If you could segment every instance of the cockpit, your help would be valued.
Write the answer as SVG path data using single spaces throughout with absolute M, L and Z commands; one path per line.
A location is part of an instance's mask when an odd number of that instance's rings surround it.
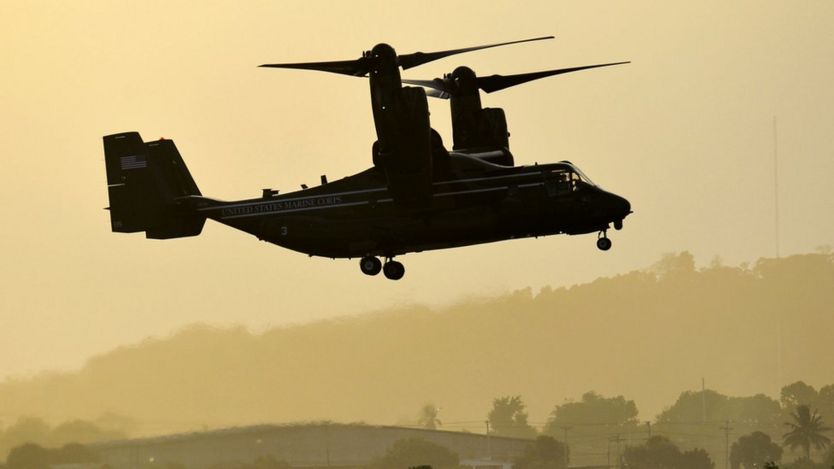
M 546 186 L 549 192 L 557 192 L 574 191 L 578 190 L 584 185 L 597 187 L 595 183 L 575 165 L 568 161 L 563 161 L 554 165 L 547 171 L 546 178 Z
M 572 163 L 566 160 L 559 163 L 569 167 L 570 177 L 573 180 L 578 180 L 592 186 L 598 187 L 589 177 L 576 166 Z

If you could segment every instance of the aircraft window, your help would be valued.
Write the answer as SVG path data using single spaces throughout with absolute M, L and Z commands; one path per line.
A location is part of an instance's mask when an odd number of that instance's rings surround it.
M 548 177 L 551 185 L 551 190 L 566 191 L 575 191 L 579 189 L 580 185 L 580 181 L 585 184 L 596 186 L 583 172 L 571 164 L 566 162 L 567 163 L 567 167 L 554 170 L 551 170 Z
M 572 173 L 571 180 L 579 180 L 593 186 L 597 185 L 585 174 L 578 168 L 572 165 L 571 166 L 573 171 Z

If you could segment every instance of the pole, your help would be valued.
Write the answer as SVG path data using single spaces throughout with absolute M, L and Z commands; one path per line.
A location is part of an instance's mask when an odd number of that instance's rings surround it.
M 774 178 L 774 229 L 776 249 L 776 257 L 780 258 L 779 214 L 779 199 L 778 176 L 778 135 L 777 118 L 774 114 L 773 119 L 773 156 Z M 777 341 L 776 345 L 777 363 L 777 384 L 779 387 L 783 386 L 782 375 L 782 359 L 781 317 L 777 315 Z
M 487 453 L 487 460 L 491 460 L 491 450 L 490 433 L 490 429 L 489 420 L 485 420 L 486 427 L 486 431 Z
M 568 467 L 569 463 L 569 454 L 568 435 L 568 431 L 573 427 L 569 426 L 562 426 L 561 428 L 563 429 L 564 433 L 565 458 L 565 467 Z
M 725 420 L 725 425 L 719 428 L 725 431 L 725 469 L 729 469 L 729 431 L 733 429 L 729 425 L 729 420 Z
M 610 469 L 611 466 L 610 461 L 611 457 L 610 452 L 611 443 L 611 439 L 609 438 L 607 442 L 607 467 Z
M 777 387 L 781 387 L 784 386 L 783 375 L 782 352 L 782 340 L 781 317 L 781 313 L 777 309 L 776 316 L 776 349 Z
M 706 422 L 706 410 L 705 389 L 705 380 L 702 376 L 702 423 L 705 424 Z
M 326 466 L 329 467 L 331 466 L 330 451 L 330 427 L 329 422 L 325 424 L 325 433 L 326 455 Z
M 616 442 L 617 448 L 616 454 L 617 460 L 617 467 L 622 468 L 622 459 L 620 449 L 620 442 L 624 440 L 621 438 L 620 434 L 617 434 L 613 437 L 609 437 L 609 451 L 608 449 L 609 457 L 608 455 L 609 463 L 610 468 L 610 445 L 611 441 Z
M 780 258 L 780 247 L 779 224 L 779 198 L 778 175 L 778 144 L 777 119 L 775 115 L 773 117 L 773 150 L 774 184 L 774 227 L 776 251 L 776 257 Z

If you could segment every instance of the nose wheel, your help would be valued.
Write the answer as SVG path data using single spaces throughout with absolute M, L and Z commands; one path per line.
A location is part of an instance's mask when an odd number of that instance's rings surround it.
M 598 249 L 603 251 L 607 251 L 611 248 L 612 244 L 611 240 L 607 236 L 606 232 L 605 231 L 601 232 L 596 243 Z

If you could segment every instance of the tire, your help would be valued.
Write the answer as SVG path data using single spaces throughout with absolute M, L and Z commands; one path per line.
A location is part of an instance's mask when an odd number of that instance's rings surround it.
M 404 266 L 400 262 L 394 261 L 390 261 L 385 264 L 383 268 L 383 272 L 386 278 L 393 280 L 399 280 L 404 276 L 405 270 Z
M 382 265 L 381 261 L 377 258 L 373 256 L 365 256 L 360 261 L 360 268 L 363 273 L 367 275 L 372 276 L 377 275 L 382 269 Z
M 597 241 L 597 246 L 600 250 L 604 251 L 608 251 L 611 247 L 612 243 L 610 239 L 606 237 L 602 237 L 604 238 L 599 238 Z

